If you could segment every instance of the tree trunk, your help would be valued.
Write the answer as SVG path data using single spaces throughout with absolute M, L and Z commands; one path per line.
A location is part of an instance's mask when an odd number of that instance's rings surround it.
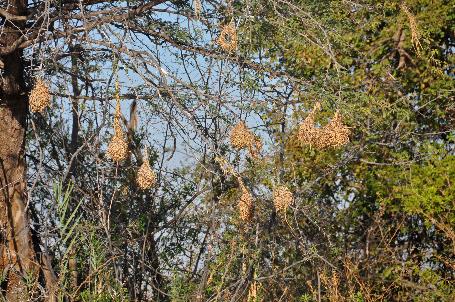
M 33 246 L 25 194 L 26 189 L 25 166 L 25 143 L 27 104 L 24 79 L 24 68 L 22 50 L 17 50 L 0 58 L 3 63 L 2 77 L 0 81 L 0 224 L 1 231 L 0 238 L 0 270 L 4 277 L 1 284 L 2 292 L 7 301 L 29 301 L 38 284 L 39 268 Z M 25 27 L 25 22 L 13 22 L 5 21 L 4 31 L 0 36 L 0 45 L 8 46 L 21 36 L 19 30 Z M 26 0 L 10 0 L 7 10 L 12 15 L 26 15 Z

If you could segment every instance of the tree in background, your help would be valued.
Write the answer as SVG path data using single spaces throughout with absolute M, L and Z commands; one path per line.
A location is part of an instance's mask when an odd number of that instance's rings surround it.
M 453 10 L 450 2 L 417 1 L 378 3 L 374 1 L 351 2 L 327 1 L 258 1 L 251 4 L 261 17 L 242 28 L 251 42 L 246 51 L 261 53 L 261 57 L 300 80 L 301 86 L 282 82 L 270 86 L 259 79 L 252 86 L 269 101 L 259 109 L 265 128 L 273 143 L 273 150 L 260 165 L 254 163 L 245 172 L 257 187 L 258 227 L 244 242 L 247 247 L 243 254 L 248 263 L 242 288 L 253 288 L 255 295 L 266 301 L 293 300 L 376 301 L 450 301 L 453 297 L 453 195 L 452 191 L 453 167 L 453 83 Z M 320 129 L 324 127 L 337 109 L 353 133 L 350 142 L 345 148 L 320 149 L 317 144 L 302 146 L 298 139 L 303 125 L 307 134 L 312 132 L 301 121 L 311 116 Z M 276 222 L 273 210 L 273 190 L 279 185 L 287 185 L 295 195 L 295 201 L 285 217 Z M 323 108 L 315 115 L 309 112 L 317 100 Z M 220 271 L 222 280 L 227 280 Z

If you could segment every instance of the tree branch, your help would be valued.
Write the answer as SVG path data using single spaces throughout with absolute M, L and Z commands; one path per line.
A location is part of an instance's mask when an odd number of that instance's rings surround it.
M 120 21 L 138 16 L 148 11 L 157 5 L 167 2 L 167 0 L 154 0 L 131 8 L 128 8 L 125 13 L 118 15 L 114 14 L 118 11 L 113 9 L 101 17 L 96 19 L 88 24 L 81 27 L 75 28 L 71 31 L 65 32 L 59 32 L 52 37 L 46 37 L 47 40 L 52 39 L 58 39 L 76 32 L 78 32 L 90 30 L 102 24 Z M 42 33 L 41 22 L 37 22 L 38 26 L 31 32 L 29 36 L 23 35 L 10 45 L 5 47 L 0 47 L 0 56 L 4 56 L 9 54 L 20 48 L 25 48 L 37 43 L 41 42 L 42 39 L 37 39 L 41 31 Z M 59 11 L 59 16 L 49 16 L 49 23 L 53 23 L 56 21 L 66 18 L 71 10 L 80 8 L 76 5 L 70 2 L 70 6 L 64 7 L 63 11 Z M 1 9 L 0 14 L 4 13 L 14 17 L 14 16 Z M 90 4 L 98 2 L 96 1 L 89 1 Z M 25 18 L 26 21 L 28 17 L 20 16 Z
M 12 14 L 8 12 L 4 9 L 0 8 L 0 16 L 4 17 L 6 20 L 15 21 L 27 21 L 28 17 L 26 16 L 19 16 Z

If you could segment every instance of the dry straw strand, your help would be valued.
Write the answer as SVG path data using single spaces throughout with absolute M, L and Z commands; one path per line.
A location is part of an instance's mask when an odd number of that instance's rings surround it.
M 332 271 L 332 274 L 328 276 L 326 272 L 323 272 L 320 274 L 321 282 L 327 290 L 327 298 L 329 302 L 337 302 L 344 301 L 344 298 L 341 296 L 339 288 L 340 288 L 340 279 L 338 275 L 335 271 Z
M 146 148 L 143 157 L 143 163 L 139 169 L 137 173 L 137 183 L 140 189 L 144 190 L 149 189 L 155 186 L 157 177 L 156 178 L 156 174 L 151 168 L 149 162 L 148 152 Z
M 246 302 L 256 302 L 258 297 L 258 288 L 257 283 L 255 280 L 250 284 L 247 298 Z
M 200 15 L 202 11 L 202 5 L 201 0 L 193 0 L 193 7 L 195 16 L 198 20 L 200 17 Z
M 239 215 L 242 221 L 247 222 L 251 221 L 253 216 L 253 198 L 251 194 L 246 187 L 241 179 L 239 178 L 238 180 L 240 184 L 241 191 L 241 195 L 238 204 Z
M 29 103 L 31 112 L 40 112 L 44 111 L 44 109 L 50 105 L 50 101 L 51 99 L 48 85 L 41 79 L 37 79 L 37 80 L 33 88 L 30 93 L 29 99 Z
M 114 130 L 114 134 L 121 133 L 123 133 L 121 126 L 121 121 L 120 123 L 121 118 L 120 103 L 120 102 L 118 99 L 116 102 L 116 106 L 114 118 L 114 124 L 113 126 Z
M 417 55 L 420 55 L 420 52 L 422 48 L 420 41 L 420 33 L 418 29 L 417 24 L 415 17 L 404 3 L 400 5 L 401 10 L 405 13 L 409 21 L 409 25 L 411 33 L 411 38 L 412 44 L 413 44 L 416 51 Z
M 223 26 L 222 26 L 220 34 L 217 41 L 220 47 L 226 52 L 234 52 L 237 48 L 238 41 L 236 28 L 234 23 L 232 20 L 231 22 Z

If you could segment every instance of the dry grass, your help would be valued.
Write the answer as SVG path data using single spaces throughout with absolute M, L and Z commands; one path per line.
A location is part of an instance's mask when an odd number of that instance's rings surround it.
M 420 54 L 422 47 L 420 41 L 420 33 L 418 29 L 416 20 L 414 15 L 413 15 L 405 4 L 401 4 L 400 6 L 401 10 L 405 13 L 409 21 L 409 25 L 411 33 L 411 37 L 412 43 L 416 51 L 417 55 L 421 55 Z
M 202 5 L 201 0 L 193 0 L 193 7 L 195 16 L 198 20 L 200 17 L 200 15 L 202 11 Z

